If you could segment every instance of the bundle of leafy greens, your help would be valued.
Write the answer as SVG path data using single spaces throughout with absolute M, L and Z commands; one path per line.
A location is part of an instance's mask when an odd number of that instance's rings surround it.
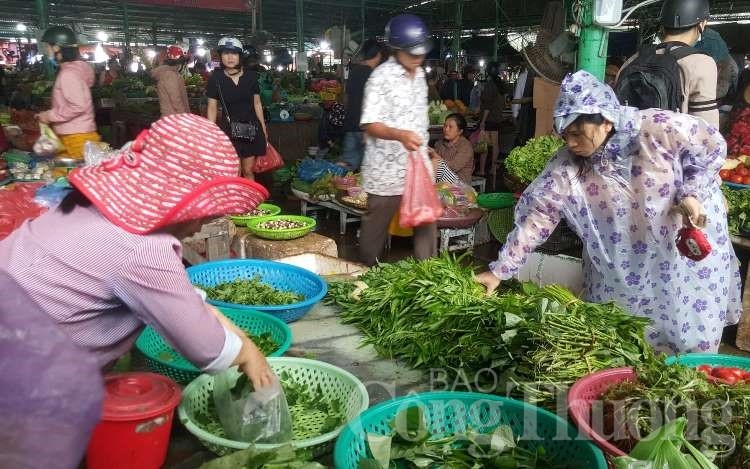
M 524 146 L 514 148 L 505 160 L 505 165 L 508 172 L 512 177 L 525 184 L 532 182 L 542 171 L 551 157 L 564 145 L 564 141 L 558 137 L 550 136 L 540 136 L 529 140 Z
M 533 446 L 526 442 L 519 442 L 508 425 L 500 425 L 488 434 L 470 430 L 464 433 L 447 434 L 434 434 L 429 431 L 421 407 L 411 407 L 398 414 L 390 424 L 391 435 L 366 434 L 371 457 L 359 460 L 358 469 L 421 468 L 447 469 L 462 468 L 472 469 L 493 468 L 542 468 L 547 469 L 569 467 L 571 466 L 557 464 L 548 456 L 543 446 Z
M 250 279 L 235 279 L 234 281 L 218 284 L 215 286 L 208 286 L 196 285 L 206 291 L 207 297 L 212 300 L 230 303 L 248 305 L 284 305 L 296 303 L 303 300 L 304 296 L 298 293 L 290 291 L 284 291 L 276 289 L 262 281 L 260 276 L 257 275 Z
M 532 402 L 553 406 L 557 392 L 586 374 L 606 368 L 633 365 L 654 356 L 644 337 L 647 320 L 632 316 L 614 304 L 592 304 L 581 301 L 564 288 L 557 286 L 536 287 L 532 284 L 524 284 L 519 288 L 486 297 L 484 288 L 474 280 L 472 268 L 463 266 L 463 259 L 445 253 L 441 257 L 420 261 L 409 259 L 392 264 L 381 264 L 371 269 L 354 283 L 331 283 L 327 301 L 340 306 L 342 322 L 360 327 L 364 335 L 364 344 L 371 344 L 382 357 L 401 359 L 414 368 L 445 370 L 450 383 L 467 383 L 499 393 L 507 393 L 509 384 L 514 395 L 526 395 Z
M 722 184 L 721 189 L 727 201 L 728 207 L 728 215 L 729 233 L 736 236 L 743 234 L 743 227 L 746 232 L 750 230 L 750 226 L 746 226 L 750 220 L 750 190 L 733 190 Z
M 200 466 L 200 469 L 325 469 L 325 466 L 312 461 L 312 456 L 311 452 L 302 450 L 296 450 L 290 445 L 285 445 L 275 450 L 267 451 L 262 451 L 251 445 L 250 447 L 210 461 Z

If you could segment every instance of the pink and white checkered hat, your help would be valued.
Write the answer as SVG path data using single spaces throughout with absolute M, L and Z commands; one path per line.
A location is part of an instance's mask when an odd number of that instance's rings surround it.
M 69 174 L 69 182 L 80 191 L 113 223 L 131 233 L 145 234 L 176 223 L 233 213 L 245 213 L 252 210 L 270 195 L 262 185 L 237 176 L 239 172 L 239 158 L 228 137 L 217 125 L 202 117 L 190 114 L 176 114 L 163 117 L 153 124 L 149 130 L 143 131 L 129 148 L 113 158 L 95 166 L 76 169 Z

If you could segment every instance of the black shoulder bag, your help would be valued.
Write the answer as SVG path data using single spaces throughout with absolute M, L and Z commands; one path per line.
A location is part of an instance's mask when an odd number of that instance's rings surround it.
M 255 140 L 258 132 L 258 127 L 256 123 L 252 122 L 240 122 L 231 120 L 228 108 L 224 99 L 220 81 L 217 86 L 226 118 L 230 126 L 230 138 L 251 142 Z

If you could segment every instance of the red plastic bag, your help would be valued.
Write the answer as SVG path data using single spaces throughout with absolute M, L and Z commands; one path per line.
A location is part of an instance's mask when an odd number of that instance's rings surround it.
M 283 159 L 276 149 L 269 143 L 267 146 L 267 150 L 265 155 L 256 157 L 253 169 L 253 173 L 262 173 L 278 169 L 284 166 L 284 162 Z
M 405 187 L 400 206 L 399 219 L 399 225 L 403 228 L 411 228 L 435 222 L 442 214 L 443 208 L 434 186 L 434 182 L 420 154 L 415 152 L 408 156 Z
M 48 209 L 39 205 L 34 200 L 35 192 L 44 183 L 18 183 L 0 190 L 0 240 L 6 238 L 10 233 L 23 224 L 24 221 L 31 218 L 36 218 Z

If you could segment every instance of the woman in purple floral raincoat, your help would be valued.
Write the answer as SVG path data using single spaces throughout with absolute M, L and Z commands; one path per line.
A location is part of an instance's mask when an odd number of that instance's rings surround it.
M 524 263 L 529 253 L 544 242 L 563 218 L 583 241 L 584 299 L 594 302 L 616 302 L 635 314 L 653 320 L 646 337 L 656 349 L 667 353 L 717 352 L 724 326 L 738 322 L 741 313 L 740 282 L 737 260 L 728 235 L 727 216 L 717 174 L 725 159 L 726 145 L 718 130 L 697 117 L 654 109 L 642 111 L 619 104 L 612 89 L 588 73 L 580 71 L 564 79 L 554 113 L 556 131 L 565 138 L 567 145 L 552 158 L 544 171 L 526 190 L 519 201 L 515 214 L 515 227 L 489 271 L 476 276 L 490 291 L 497 287 L 500 280 L 512 277 Z M 700 226 L 706 223 L 704 231 L 714 250 L 699 263 L 682 257 L 674 246 L 677 232 L 689 219 Z

